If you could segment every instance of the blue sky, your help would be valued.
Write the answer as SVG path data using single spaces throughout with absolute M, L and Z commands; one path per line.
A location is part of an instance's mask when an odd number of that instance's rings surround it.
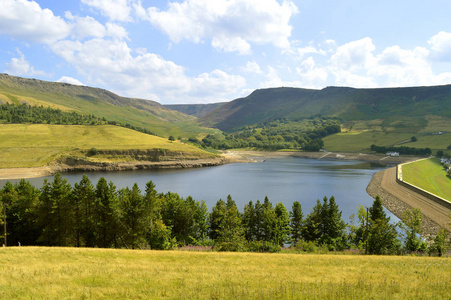
M 181 0 L 177 1 L 155 0 L 35 0 L 0 0 L 0 71 L 12 75 L 93 86 L 108 89 L 122 96 L 150 99 L 164 104 L 185 103 L 208 103 L 226 101 L 249 95 L 254 89 L 285 86 L 320 89 L 328 86 L 373 87 L 396 87 L 451 84 L 451 1 L 420 1 L 304 0 Z

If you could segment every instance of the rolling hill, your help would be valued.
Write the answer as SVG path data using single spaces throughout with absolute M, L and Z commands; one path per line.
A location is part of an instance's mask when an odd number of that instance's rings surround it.
M 0 102 L 7 103 L 38 105 L 60 109 L 64 111 L 74 111 L 83 114 L 91 114 L 112 121 L 116 121 L 147 129 L 159 136 L 166 137 L 170 135 L 186 137 L 195 137 L 200 134 L 212 133 L 213 130 L 199 127 L 196 122 L 196 118 L 167 108 L 154 101 L 122 97 L 106 90 L 85 86 L 81 86 L 64 83 L 50 82 L 40 80 L 17 77 L 4 74 L 0 74 Z
M 428 119 L 444 118 L 448 122 L 451 115 L 451 85 L 443 86 L 398 88 L 362 89 L 357 89 L 345 87 L 330 87 L 320 90 L 293 88 L 275 88 L 256 90 L 247 97 L 237 99 L 219 107 L 199 119 L 204 126 L 212 126 L 225 131 L 232 131 L 244 126 L 284 118 L 295 120 L 320 114 L 340 117 L 345 125 L 352 129 L 352 125 L 359 124 L 366 129 L 371 129 L 376 126 L 387 129 L 391 128 L 401 131 L 417 132 L 428 126 Z
M 215 156 L 196 147 L 178 142 L 171 142 L 167 139 L 142 133 L 126 128 L 109 125 L 60 125 L 38 124 L 0 124 L 0 168 L 39 167 L 50 164 L 66 162 L 68 158 L 91 163 L 108 163 L 146 161 L 192 160 L 199 159 L 214 158 Z

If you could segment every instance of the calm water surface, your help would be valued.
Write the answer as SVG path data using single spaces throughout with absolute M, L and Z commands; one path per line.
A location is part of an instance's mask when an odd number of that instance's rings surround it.
M 343 219 L 347 222 L 351 214 L 356 213 L 358 205 L 371 206 L 373 200 L 366 192 L 366 188 L 374 173 L 388 166 L 358 161 L 332 160 L 323 160 L 287 157 L 269 159 L 255 163 L 238 163 L 206 168 L 190 169 L 148 170 L 112 172 L 99 172 L 87 173 L 94 186 L 102 176 L 115 184 L 117 188 L 130 187 L 136 182 L 144 193 L 145 184 L 151 179 L 156 185 L 156 191 L 165 193 L 169 191 L 176 193 L 183 197 L 191 196 L 197 200 L 204 200 L 210 209 L 221 198 L 225 200 L 229 194 L 235 200 L 240 211 L 243 211 L 244 205 L 251 201 L 263 201 L 266 195 L 274 205 L 281 201 L 289 211 L 294 201 L 300 201 L 305 216 L 315 204 L 317 199 L 321 199 L 325 196 L 329 197 L 333 195 L 343 213 Z M 83 173 L 68 173 L 63 175 L 72 185 L 80 181 Z M 37 187 L 41 187 L 45 177 L 28 180 Z M 398 221 L 396 217 L 387 211 L 392 221 Z M 0 186 L 4 185 L 5 181 L 0 181 Z M 52 181 L 54 177 L 46 177 Z

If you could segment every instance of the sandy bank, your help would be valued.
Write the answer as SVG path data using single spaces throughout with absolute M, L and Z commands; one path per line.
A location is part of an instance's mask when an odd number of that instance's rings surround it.
M 69 172 L 82 172 L 105 171 L 118 171 L 131 170 L 154 169 L 181 168 L 193 168 L 222 165 L 227 162 L 223 156 L 218 158 L 181 160 L 154 162 L 144 161 L 131 162 L 103 163 L 78 164 L 72 165 L 62 164 L 33 168 L 20 168 L 0 169 L 0 180 L 22 179 L 39 177 L 52 175 L 58 172 L 62 173 Z
M 252 162 L 261 161 L 265 159 L 287 156 L 307 158 L 320 159 L 356 160 L 372 162 L 377 162 L 389 164 L 397 164 L 417 160 L 419 157 L 406 156 L 392 157 L 384 155 L 373 154 L 357 153 L 335 152 L 298 152 L 283 151 L 279 152 L 263 151 L 232 150 L 231 150 L 223 151 L 223 155 L 227 162 L 231 163 L 238 162 Z

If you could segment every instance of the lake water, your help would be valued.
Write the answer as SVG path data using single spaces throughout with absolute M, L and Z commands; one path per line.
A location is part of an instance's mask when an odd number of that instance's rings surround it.
M 191 196 L 197 200 L 205 200 L 209 210 L 221 198 L 225 200 L 230 193 L 242 213 L 245 204 L 251 201 L 263 201 L 266 195 L 274 205 L 281 201 L 290 212 L 293 201 L 300 201 L 305 216 L 315 204 L 317 199 L 321 199 L 325 196 L 329 197 L 333 195 L 343 214 L 343 218 L 347 223 L 351 214 L 356 213 L 359 205 L 372 206 L 373 199 L 366 192 L 366 188 L 374 173 L 389 166 L 358 161 L 342 160 L 323 160 L 287 157 L 269 159 L 255 163 L 238 163 L 206 168 L 126 171 L 116 172 L 99 172 L 87 173 L 94 186 L 102 176 L 115 184 L 117 188 L 130 187 L 136 182 L 144 193 L 145 183 L 152 179 L 158 192 L 174 192 L 185 198 Z M 81 180 L 83 173 L 67 173 L 62 175 L 73 185 Z M 34 186 L 41 188 L 44 178 L 28 179 Z M 392 221 L 399 221 L 396 217 L 387 211 Z M 6 181 L 0 181 L 2 187 Z

